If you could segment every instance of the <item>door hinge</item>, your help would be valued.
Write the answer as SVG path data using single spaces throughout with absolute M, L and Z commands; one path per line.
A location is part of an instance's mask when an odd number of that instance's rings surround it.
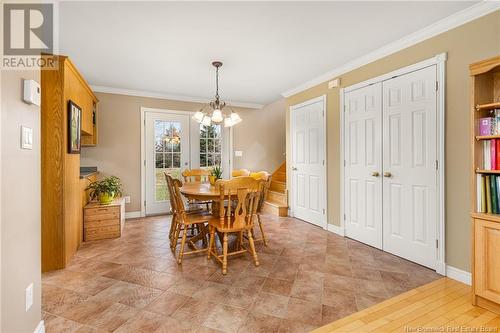
M 343 218 L 345 222 L 346 219 L 346 214 L 343 214 Z
M 344 166 L 346 166 L 346 160 L 344 160 Z
M 438 160 L 435 161 L 435 167 L 437 171 L 439 167 Z
M 146 125 L 146 120 L 144 118 L 143 123 L 145 127 Z
M 346 112 L 347 108 L 347 104 L 344 104 L 344 112 Z
M 146 200 L 144 200 L 144 206 L 146 206 Z
M 323 209 L 323 214 L 325 214 L 325 209 Z
M 146 166 L 146 160 L 143 161 L 144 166 Z
M 440 240 L 436 239 L 436 248 L 439 248 L 439 241 Z
M 322 164 L 323 162 L 323 167 L 325 164 L 325 160 L 323 160 Z
M 435 87 L 436 91 L 438 91 L 439 83 L 437 80 L 435 83 Z

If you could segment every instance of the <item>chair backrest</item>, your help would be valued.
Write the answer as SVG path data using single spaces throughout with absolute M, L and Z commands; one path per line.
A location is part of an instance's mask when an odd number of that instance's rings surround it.
M 182 172 L 182 175 L 185 182 L 209 182 L 210 171 L 209 170 L 201 169 L 187 169 Z
M 245 169 L 242 169 L 238 170 L 233 170 L 231 176 L 234 177 L 249 176 L 250 174 L 249 170 Z
M 263 190 L 264 184 L 263 180 L 257 180 L 248 176 L 242 176 L 228 180 L 218 180 L 216 183 L 220 192 L 220 210 L 219 214 L 222 227 L 229 229 L 240 229 L 245 227 L 249 227 L 253 225 L 253 218 L 257 211 L 260 196 Z M 221 204 L 227 199 L 227 205 Z
M 261 192 L 259 200 L 257 209 L 257 213 L 261 214 L 264 203 L 267 197 L 271 182 L 271 175 L 266 172 L 267 176 L 264 180 L 263 178 L 257 179 L 264 182 L 262 192 Z
M 254 172 L 250 173 L 250 177 L 251 177 L 257 180 L 265 180 L 267 181 L 270 176 L 270 174 L 268 172 L 264 171 L 260 171 L 258 172 Z
M 165 171 L 164 174 L 166 180 L 168 192 L 169 193 L 170 209 L 172 214 L 176 214 L 176 203 L 174 195 L 173 182 L 174 179 L 168 174 Z
M 182 187 L 182 183 L 179 179 L 175 179 L 169 176 L 170 177 L 170 181 L 172 185 L 173 200 L 174 200 L 175 209 L 178 219 L 178 221 L 182 223 L 186 220 L 186 213 L 184 203 L 182 196 L 180 192 L 180 187 Z

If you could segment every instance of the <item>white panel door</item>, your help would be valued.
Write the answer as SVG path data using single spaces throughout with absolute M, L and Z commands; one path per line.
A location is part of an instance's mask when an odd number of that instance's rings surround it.
M 349 92 L 344 95 L 345 113 L 345 173 L 344 177 L 345 195 L 345 231 L 347 236 L 377 248 L 382 249 L 382 127 L 382 83 L 377 83 L 372 85 Z
M 437 192 L 437 176 L 436 165 L 437 155 L 436 134 L 437 109 L 436 86 L 436 67 L 432 66 L 383 82 L 383 125 L 384 129 L 383 140 L 383 167 L 384 175 L 383 190 L 384 194 L 383 207 L 383 247 L 386 251 L 434 269 L 436 264 Z
M 326 180 L 324 174 L 324 153 L 325 143 L 324 120 L 324 99 L 319 99 L 316 101 L 296 108 L 292 108 L 291 113 L 292 159 L 292 189 L 293 215 L 298 218 L 322 227 L 326 226 L 325 201 Z
M 145 138 L 146 178 L 145 191 L 146 189 L 146 215 L 167 213 L 170 209 L 169 197 L 164 174 L 166 172 L 180 178 L 181 171 L 189 166 L 190 146 L 189 134 L 190 126 L 189 115 L 178 114 L 159 112 L 145 112 Z

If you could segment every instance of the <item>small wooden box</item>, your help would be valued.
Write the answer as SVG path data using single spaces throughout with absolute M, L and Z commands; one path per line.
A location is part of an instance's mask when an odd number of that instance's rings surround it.
M 92 202 L 84 207 L 84 241 L 89 241 L 120 237 L 123 231 L 125 216 L 125 202 L 124 198 L 118 198 L 108 205 L 101 205 L 97 202 Z

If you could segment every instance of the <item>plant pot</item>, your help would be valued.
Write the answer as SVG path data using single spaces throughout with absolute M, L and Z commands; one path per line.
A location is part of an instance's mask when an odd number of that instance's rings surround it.
M 212 186 L 216 184 L 215 183 L 217 180 L 216 176 L 214 176 L 210 175 L 209 177 L 209 181 Z
M 99 198 L 101 205 L 107 205 L 111 203 L 113 201 L 114 197 L 114 193 L 108 194 L 110 193 L 101 193 L 99 196 Z

